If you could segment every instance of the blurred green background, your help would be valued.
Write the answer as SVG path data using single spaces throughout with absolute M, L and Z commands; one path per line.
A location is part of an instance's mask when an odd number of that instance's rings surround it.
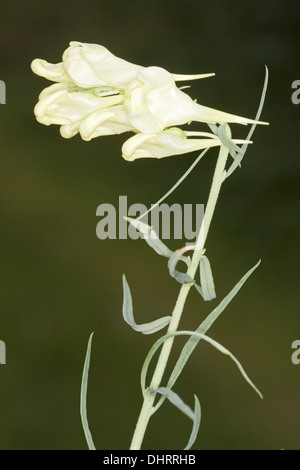
M 291 363 L 291 343 L 300 337 L 299 298 L 299 137 L 300 108 L 291 103 L 291 83 L 300 77 L 300 5 L 299 1 L 255 0 L 250 2 L 194 0 L 105 2 L 100 0 L 72 1 L 1 1 L 0 58 L 0 79 L 6 82 L 8 104 L 0 106 L 1 280 L 0 339 L 6 342 L 8 364 L 0 366 L 0 449 L 86 449 L 79 413 L 79 393 L 82 369 L 88 337 L 94 330 L 87 411 L 97 449 L 128 449 L 142 401 L 139 382 L 140 369 L 154 338 L 136 334 L 121 320 L 122 293 L 121 276 L 125 272 L 133 295 L 136 322 L 148 321 L 171 313 L 180 286 L 168 275 L 165 259 L 158 256 L 141 240 L 99 240 L 96 236 L 96 207 L 103 202 L 117 204 L 119 195 L 127 195 L 129 204 L 140 202 L 149 206 L 170 188 L 194 160 L 197 154 L 130 163 L 122 160 L 120 150 L 126 136 L 112 136 L 84 142 L 77 136 L 70 140 L 61 139 L 58 126 L 43 127 L 34 120 L 33 109 L 41 90 L 50 83 L 30 72 L 30 62 L 38 56 L 56 64 L 71 40 L 102 44 L 118 56 L 141 65 L 158 65 L 177 73 L 215 72 L 217 77 L 192 83 L 191 94 L 199 103 L 251 118 L 255 115 L 263 83 L 265 63 L 270 69 L 270 82 L 262 118 L 270 122 L 270 127 L 258 127 L 242 167 L 224 184 L 207 245 L 207 253 L 212 264 L 219 301 L 248 269 L 262 258 L 262 264 L 208 333 L 237 356 L 265 397 L 261 401 L 244 381 L 231 361 L 207 344 L 200 344 L 174 388 L 191 407 L 196 392 L 202 404 L 202 424 L 194 449 L 300 449 L 300 367 Z M 144 443 L 144 449 L 180 449 L 187 443 L 191 422 L 166 403 L 151 421 Z M 169 203 L 205 203 L 217 155 L 216 151 L 211 151 L 170 199 Z M 218 301 L 204 304 L 196 292 L 192 292 L 187 303 L 181 328 L 194 329 Z M 248 129 L 232 126 L 235 137 L 244 138 Z M 169 245 L 174 250 L 185 243 L 171 241 Z M 185 342 L 178 340 L 174 352 Z

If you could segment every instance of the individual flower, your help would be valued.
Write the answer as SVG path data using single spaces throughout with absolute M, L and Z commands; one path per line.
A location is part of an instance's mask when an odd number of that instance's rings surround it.
M 220 111 L 197 104 L 191 97 L 179 89 L 177 87 L 173 77 L 169 72 L 162 68 L 153 66 L 144 68 L 137 73 L 136 78 L 129 83 L 125 89 L 125 95 L 124 106 L 128 114 L 130 123 L 141 132 L 153 134 L 162 131 L 166 128 L 171 126 L 184 124 L 191 121 L 196 121 L 210 123 L 227 123 L 252 124 L 256 121 Z
M 126 83 L 135 78 L 136 74 L 143 67 L 131 63 L 115 56 L 107 49 L 103 46 L 95 44 L 89 44 L 73 41 L 63 54 L 61 63 L 55 64 L 51 64 L 44 60 L 40 59 L 35 59 L 31 65 L 32 69 L 35 73 L 48 79 L 54 81 L 66 83 L 72 83 L 84 88 L 104 86 L 117 87 L 124 87 Z
M 223 145 L 221 141 L 216 135 L 203 132 L 196 133 L 206 138 L 187 138 L 186 133 L 179 128 L 171 128 L 155 134 L 149 134 L 139 133 L 128 139 L 122 146 L 122 155 L 125 160 L 129 161 L 133 161 L 140 158 L 160 158 L 193 152 L 207 148 Z M 247 143 L 244 140 L 232 140 L 236 144 Z
M 101 96 L 101 92 L 96 92 L 92 89 L 88 92 L 76 91 L 71 85 L 67 85 L 63 83 L 57 83 L 48 87 L 42 91 L 39 97 L 39 101 L 35 107 L 34 110 L 38 122 L 46 125 L 55 124 L 61 125 L 60 131 L 62 136 L 66 138 L 72 137 L 79 132 L 82 138 L 86 140 L 102 135 L 117 134 L 128 131 L 136 131 L 129 122 L 125 111 L 122 105 L 123 96 L 118 94 L 116 95 Z

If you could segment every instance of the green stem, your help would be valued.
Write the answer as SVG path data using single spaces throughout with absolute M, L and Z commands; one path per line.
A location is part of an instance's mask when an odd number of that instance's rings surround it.
M 229 149 L 222 145 L 219 154 L 210 191 L 206 208 L 202 224 L 198 235 L 194 252 L 191 263 L 188 269 L 187 273 L 193 280 L 200 261 L 217 201 L 221 187 Z M 145 393 L 143 405 L 139 416 L 131 444 L 130 450 L 139 450 L 141 446 L 147 426 L 153 410 L 153 405 L 155 398 L 155 394 L 149 394 Z M 159 387 L 167 364 L 173 343 L 175 337 L 170 337 L 164 343 L 151 381 L 150 388 L 155 389 Z M 172 316 L 167 333 L 173 333 L 177 331 L 178 326 L 189 291 L 193 284 L 187 283 L 182 285 L 173 311 Z

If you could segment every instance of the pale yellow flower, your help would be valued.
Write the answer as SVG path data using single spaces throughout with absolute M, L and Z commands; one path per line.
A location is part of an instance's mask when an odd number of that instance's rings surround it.
M 129 83 L 125 89 L 125 95 L 124 106 L 128 114 L 130 123 L 141 132 L 151 134 L 163 131 L 167 127 L 181 125 L 191 121 L 211 123 L 237 123 L 245 125 L 255 123 L 256 121 L 220 111 L 197 104 L 189 95 L 178 89 L 172 75 L 164 69 L 159 67 L 148 67 L 138 71 L 136 78 Z
M 179 128 L 171 128 L 155 134 L 149 134 L 139 133 L 127 140 L 122 147 L 122 155 L 125 160 L 129 161 L 133 161 L 140 158 L 160 158 L 193 152 L 207 148 L 214 147 L 222 145 L 222 143 L 216 135 L 209 133 L 197 133 L 204 138 L 187 138 L 186 133 Z M 236 144 L 240 144 L 245 143 L 245 140 L 232 140 Z
M 117 134 L 128 131 L 135 131 L 129 122 L 124 107 L 120 104 L 123 100 L 122 95 L 117 95 L 101 96 L 97 94 L 91 88 L 89 92 L 75 91 L 71 86 L 64 83 L 57 83 L 43 90 L 39 97 L 39 101 L 35 107 L 34 110 L 38 122 L 47 125 L 54 124 L 61 125 L 61 135 L 66 138 L 70 138 L 79 132 L 82 138 L 86 140 L 102 135 Z
M 107 49 L 103 46 L 95 44 L 90 44 L 73 41 L 63 54 L 61 63 L 55 64 L 51 64 L 44 60 L 40 59 L 35 59 L 31 65 L 33 72 L 50 80 L 65 83 L 72 83 L 84 88 L 106 86 L 118 88 L 119 87 L 123 88 L 130 81 L 135 78 L 137 72 L 144 67 L 133 64 L 115 56 Z
M 145 67 L 136 65 L 117 57 L 103 46 L 95 44 L 91 44 L 72 41 L 63 54 L 61 63 L 53 64 L 41 59 L 33 59 L 31 66 L 33 72 L 52 81 L 67 83 L 72 83 L 84 88 L 106 86 L 123 89 L 131 80 L 135 79 L 137 73 Z M 214 74 L 200 74 L 192 75 L 172 74 L 173 79 L 177 81 L 206 78 L 215 75 Z

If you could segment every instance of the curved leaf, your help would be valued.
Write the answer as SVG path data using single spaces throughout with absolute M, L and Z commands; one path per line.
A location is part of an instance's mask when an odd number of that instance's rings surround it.
M 229 356 L 237 366 L 241 373 L 244 378 L 262 399 L 262 395 L 261 393 L 250 379 L 243 368 L 241 364 L 233 354 L 227 349 L 219 343 L 211 338 L 203 334 L 194 331 L 182 330 L 184 331 L 179 331 L 165 335 L 157 340 L 151 349 L 146 358 L 143 365 L 141 375 L 141 385 L 143 394 L 147 393 L 146 392 L 146 377 L 149 365 L 151 360 L 153 356 L 161 345 L 170 337 L 183 335 L 192 336 L 196 338 L 202 339 L 209 343 L 217 349 L 222 353 Z M 153 408 L 153 414 L 156 410 L 156 408 Z
M 260 261 L 246 273 L 234 287 L 229 293 L 211 313 L 207 317 L 199 326 L 195 331 L 199 333 L 205 334 L 235 296 L 246 281 L 253 272 L 259 265 L 261 261 Z M 180 374 L 190 356 L 201 339 L 202 338 L 193 337 L 191 336 L 184 346 L 171 374 L 167 386 L 168 388 L 172 388 Z M 156 405 L 154 409 L 154 413 L 160 407 L 164 400 L 163 396 Z
M 142 219 L 143 217 L 153 210 L 171 194 L 184 180 L 191 172 L 198 163 L 203 157 L 209 149 L 209 148 L 204 149 L 201 153 L 189 167 L 188 169 L 167 192 L 167 193 L 158 200 L 155 204 L 151 204 L 151 208 L 141 215 L 136 220 Z
M 221 124 L 218 128 L 218 135 L 221 141 L 230 151 L 232 153 L 238 152 L 238 153 L 242 152 L 242 149 L 235 144 L 228 136 L 226 133 L 226 128 L 229 127 L 228 124 Z
M 203 297 L 205 301 L 210 301 L 216 298 L 215 288 L 210 263 L 207 257 L 206 256 L 202 256 L 200 260 L 200 282 L 203 294 Z
M 179 395 L 174 392 L 170 389 L 165 387 L 160 387 L 156 389 L 148 389 L 147 393 L 155 392 L 160 394 L 166 398 L 176 407 L 193 421 L 193 426 L 191 434 L 187 445 L 183 450 L 189 450 L 195 442 L 199 430 L 201 419 L 201 410 L 200 403 L 196 395 L 194 395 L 195 401 L 195 407 L 193 412 L 190 407 L 183 402 Z
M 194 396 L 195 402 L 194 411 L 194 415 L 193 426 L 189 441 L 187 445 L 184 450 L 190 450 L 194 443 L 197 437 L 200 425 L 201 419 L 201 408 L 199 400 L 195 394 Z
M 87 395 L 88 381 L 88 377 L 90 362 L 91 349 L 93 333 L 92 333 L 89 338 L 84 366 L 83 371 L 81 386 L 80 401 L 80 412 L 82 423 L 83 428 L 85 436 L 88 446 L 89 450 L 96 450 L 88 424 L 87 413 Z
M 236 155 L 232 164 L 226 172 L 223 179 L 224 180 L 232 174 L 238 166 L 240 166 L 242 160 L 244 156 L 247 149 L 248 144 L 246 143 L 241 147 L 241 151 L 237 157 Z M 269 75 L 267 66 L 266 68 L 265 66 L 265 78 L 262 92 L 260 101 L 257 112 L 255 118 L 255 120 L 259 120 L 263 107 L 265 99 L 268 83 L 268 79 Z M 253 134 L 257 124 L 253 124 L 251 127 L 249 132 L 246 138 L 247 142 L 250 139 Z
M 179 272 L 181 271 L 176 270 L 177 263 L 180 261 L 183 261 L 189 266 L 190 259 L 185 257 L 180 253 L 178 249 L 177 251 L 173 252 L 168 262 L 168 267 L 170 276 L 176 279 L 179 283 L 183 284 L 187 283 L 191 283 L 195 284 L 195 280 L 185 273 Z
M 166 316 L 148 323 L 137 325 L 135 322 L 133 314 L 133 309 L 132 298 L 129 286 L 126 279 L 125 275 L 123 275 L 123 308 L 122 310 L 124 319 L 129 326 L 136 331 L 140 332 L 144 334 L 151 334 L 156 332 L 168 325 L 171 319 L 171 316 Z
M 171 403 L 192 420 L 194 419 L 194 413 L 190 407 L 184 403 L 182 399 L 179 396 L 179 395 L 174 392 L 170 389 L 165 387 L 160 387 L 156 389 L 151 388 L 147 389 L 147 393 L 155 392 L 165 396 Z
M 150 247 L 156 251 L 160 255 L 169 258 L 173 252 L 161 241 L 156 233 L 152 227 L 145 223 L 133 218 L 128 217 L 124 217 L 125 221 L 126 220 L 143 235 L 143 237 Z

